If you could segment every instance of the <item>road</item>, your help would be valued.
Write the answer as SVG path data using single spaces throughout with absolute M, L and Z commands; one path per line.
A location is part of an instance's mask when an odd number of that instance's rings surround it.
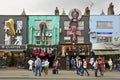
M 90 76 L 87 76 L 87 74 L 83 75 L 85 76 L 76 75 L 76 73 L 77 72 L 73 71 L 60 70 L 60 73 L 58 75 L 54 74 L 52 74 L 52 70 L 50 68 L 49 72 L 50 73 L 46 76 L 45 77 L 43 73 L 42 76 L 34 76 L 34 73 L 31 71 L 26 70 L 22 69 L 11 69 L 13 70 L 0 69 L 0 80 L 120 80 L 120 72 L 116 71 L 115 70 L 111 72 L 107 71 L 105 73 L 104 77 L 94 77 L 94 71 L 90 70 L 88 70 L 90 74 Z

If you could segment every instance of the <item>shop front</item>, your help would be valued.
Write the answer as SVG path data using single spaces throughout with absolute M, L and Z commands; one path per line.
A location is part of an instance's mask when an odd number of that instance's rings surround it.
M 0 63 L 1 65 L 0 66 L 3 67 L 5 66 L 10 67 L 14 67 L 23 66 L 23 62 L 25 55 L 26 54 L 22 51 L 26 50 L 26 45 L 16 46 L 18 45 L 0 45 L 0 60 L 1 58 Z
M 62 69 L 70 70 L 71 68 L 70 60 L 73 58 L 75 59 L 76 57 L 80 57 L 81 59 L 85 58 L 89 58 L 91 53 L 90 54 L 91 50 L 91 44 L 87 44 L 83 43 L 85 44 L 74 44 L 76 45 L 70 44 L 62 44 L 60 45 L 60 49 L 61 53 L 60 51 L 62 65 L 61 68 Z
M 15 15 L 0 15 L 0 37 L 1 35 L 0 40 L 0 59 L 2 60 L 1 63 L 2 65 L 0 66 L 6 66 L 10 67 L 15 66 L 13 67 L 22 66 L 24 61 L 23 60 L 26 54 L 25 55 L 24 50 L 26 50 L 27 46 L 27 27 L 28 25 L 27 16 Z
M 58 58 L 59 52 L 58 53 L 59 50 L 57 45 L 47 46 L 43 46 L 45 45 L 41 46 L 43 45 L 28 45 L 28 50 L 27 48 L 26 54 L 29 54 L 27 56 L 34 58 L 36 58 L 34 57 L 38 55 L 41 59 L 42 60 L 47 58 L 49 62 L 50 62 L 49 67 L 53 67 L 53 62 Z

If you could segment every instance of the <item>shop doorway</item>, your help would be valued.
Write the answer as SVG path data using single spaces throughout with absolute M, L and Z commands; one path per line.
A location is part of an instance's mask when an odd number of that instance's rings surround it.
M 23 64 L 22 63 L 24 57 L 24 53 L 16 52 L 1 52 L 0 55 L 1 58 L 0 59 L 2 59 L 2 65 L 4 63 L 5 66 L 10 67 L 16 67 Z

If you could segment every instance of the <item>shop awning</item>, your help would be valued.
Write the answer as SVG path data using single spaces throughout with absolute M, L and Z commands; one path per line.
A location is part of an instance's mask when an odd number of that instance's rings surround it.
M 96 54 L 94 55 L 111 55 L 120 54 L 120 50 L 107 51 L 103 51 L 105 50 L 101 51 L 97 50 L 98 51 L 92 51 Z

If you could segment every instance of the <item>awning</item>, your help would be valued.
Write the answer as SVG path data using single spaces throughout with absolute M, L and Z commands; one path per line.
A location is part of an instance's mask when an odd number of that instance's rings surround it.
M 120 54 L 120 50 L 115 50 L 113 51 L 92 51 L 96 54 L 94 55 L 111 55 Z

